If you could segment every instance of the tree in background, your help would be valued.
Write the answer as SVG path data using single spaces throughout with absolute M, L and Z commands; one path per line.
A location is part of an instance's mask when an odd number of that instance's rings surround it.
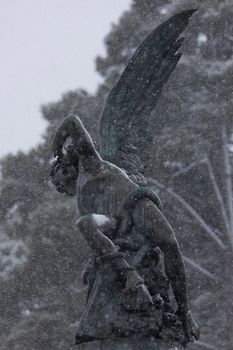
M 107 52 L 106 57 L 98 57 L 96 61 L 97 70 L 105 80 L 94 96 L 81 90 L 66 93 L 60 101 L 42 107 L 42 116 L 49 122 L 42 144 L 28 153 L 7 156 L 1 161 L 0 204 L 0 294 L 2 302 L 0 307 L 1 349 L 69 349 L 73 342 L 76 324 L 82 310 L 84 295 L 81 279 L 82 268 L 88 254 L 86 244 L 73 228 L 75 217 L 74 203 L 54 191 L 49 182 L 51 159 L 50 144 L 56 128 L 63 118 L 70 112 L 78 114 L 98 144 L 97 133 L 98 119 L 108 93 L 118 78 L 135 49 L 151 30 L 171 15 L 187 8 L 198 7 L 199 11 L 193 18 L 185 34 L 184 54 L 157 107 L 150 117 L 154 120 L 153 146 L 147 160 L 148 168 L 153 175 L 150 184 L 160 193 L 166 215 L 175 228 L 185 256 L 189 278 L 192 307 L 196 313 L 202 329 L 202 339 L 192 348 L 199 349 L 231 349 L 232 340 L 232 306 L 229 301 L 233 292 L 232 269 L 233 239 L 232 176 L 232 79 L 233 60 L 232 55 L 233 4 L 231 0 L 188 1 L 180 0 L 134 0 L 130 10 L 123 14 L 118 24 L 113 26 L 105 41 Z

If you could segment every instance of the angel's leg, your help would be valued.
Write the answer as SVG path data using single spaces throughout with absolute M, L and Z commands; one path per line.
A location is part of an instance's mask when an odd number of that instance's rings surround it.
M 118 270 L 122 272 L 125 277 L 126 281 L 126 289 L 134 291 L 139 286 L 143 287 L 137 292 L 141 294 L 140 299 L 141 297 L 142 302 L 140 303 L 148 305 L 152 303 L 152 299 L 143 283 L 143 279 L 139 275 L 127 262 L 123 257 L 119 255 L 117 257 L 117 251 L 116 247 L 112 241 L 103 233 L 105 232 L 109 234 L 114 230 L 114 222 L 107 217 L 103 215 L 90 214 L 80 218 L 77 222 L 77 227 L 80 232 L 83 236 L 88 244 L 95 254 L 99 257 L 108 255 L 114 257 L 111 260 L 111 264 Z
M 153 245 L 160 247 L 164 255 L 164 260 L 165 270 L 173 288 L 174 293 L 179 308 L 183 309 L 188 308 L 186 285 L 186 281 L 183 261 L 180 249 L 173 230 L 168 222 L 162 213 L 150 200 L 145 199 L 138 202 L 135 209 L 134 218 L 139 230 L 143 230 Z
M 181 251 L 172 228 L 160 210 L 149 200 L 145 199 L 138 202 L 133 213 L 133 220 L 140 231 L 145 233 L 152 244 L 161 248 L 164 255 L 164 259 L 165 271 L 170 282 L 178 305 L 178 311 L 183 322 L 183 323 L 186 336 L 190 341 L 194 336 L 197 340 L 199 336 L 199 330 L 190 313 L 187 292 L 186 279 L 184 265 Z
M 105 234 L 111 235 L 111 233 L 114 229 L 114 222 L 104 215 L 90 214 L 89 215 L 83 216 L 77 221 L 77 227 L 80 233 L 82 234 L 89 246 L 93 251 L 97 257 L 109 256 L 113 256 L 117 254 L 117 249 L 113 242 L 108 238 Z M 132 269 L 129 265 L 124 258 L 120 257 L 112 260 L 113 264 L 117 269 L 122 270 L 126 272 L 128 271 L 132 271 Z M 138 277 L 138 284 L 143 282 L 142 278 Z
M 117 252 L 117 250 L 114 244 L 105 234 L 110 234 L 114 229 L 114 222 L 104 215 L 90 214 L 81 217 L 76 224 L 79 231 L 83 236 L 91 249 L 92 249 L 96 256 L 102 256 L 110 254 L 113 254 Z

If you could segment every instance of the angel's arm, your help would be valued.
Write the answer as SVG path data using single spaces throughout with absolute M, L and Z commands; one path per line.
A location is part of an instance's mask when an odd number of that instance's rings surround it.
M 80 118 L 75 115 L 68 115 L 62 122 L 58 129 L 56 133 L 53 141 L 52 150 L 55 156 L 60 154 L 65 141 L 68 137 L 71 137 L 73 146 L 74 146 L 80 156 L 89 156 L 98 157 L 99 155 L 95 148 L 95 147 L 91 138 L 80 119 Z
M 63 121 L 56 132 L 52 146 L 52 150 L 54 154 L 54 156 L 63 157 L 63 146 L 65 141 L 70 137 L 71 141 L 71 145 L 70 146 L 72 153 L 77 159 L 84 168 L 87 168 L 84 170 L 93 169 L 99 167 L 101 162 L 101 158 L 95 147 L 90 135 L 88 133 L 80 119 L 75 115 L 68 115 Z

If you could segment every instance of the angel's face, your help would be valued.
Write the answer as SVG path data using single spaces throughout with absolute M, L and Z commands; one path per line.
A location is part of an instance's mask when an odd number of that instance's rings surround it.
M 66 161 L 65 161 L 60 160 L 55 162 L 53 166 L 50 174 L 52 182 L 55 186 L 58 192 L 64 193 L 69 196 L 75 196 L 77 191 L 76 186 L 77 188 L 77 180 L 79 172 L 77 167 L 74 166 Z

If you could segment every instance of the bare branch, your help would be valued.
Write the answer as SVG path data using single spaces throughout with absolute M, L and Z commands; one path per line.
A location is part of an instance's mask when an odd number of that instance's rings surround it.
M 207 277 L 215 281 L 217 281 L 218 280 L 216 276 L 204 268 L 193 260 L 185 256 L 183 256 L 184 261 L 189 265 L 191 266 L 195 269 L 200 272 Z
M 163 184 L 159 183 L 158 181 L 151 178 L 148 178 L 150 182 L 155 185 L 162 190 L 166 191 L 168 193 L 175 199 L 184 206 L 187 210 L 196 220 L 201 226 L 217 244 L 220 248 L 224 249 L 226 248 L 224 244 L 220 238 L 218 237 L 214 231 L 204 220 L 196 211 L 193 207 L 186 202 L 183 198 L 176 193 L 170 188 L 166 188 Z
M 199 347 L 199 346 L 205 348 L 205 349 L 214 350 L 218 350 L 220 349 L 215 346 L 211 344 L 204 342 L 200 341 L 196 341 L 195 344 L 196 345 Z
M 227 195 L 228 207 L 230 223 L 230 234 L 229 236 L 232 247 L 233 247 L 233 203 L 232 199 L 233 191 L 232 187 L 231 170 L 231 166 L 229 158 L 229 152 L 227 148 L 228 143 L 227 142 L 227 138 L 226 125 L 224 124 L 222 128 L 222 137 L 223 145 L 224 159 L 225 175 Z
M 228 235 L 231 235 L 231 229 L 228 217 L 227 218 L 227 213 L 226 208 L 224 204 L 223 198 L 216 180 L 216 177 L 215 177 L 212 165 L 208 157 L 207 157 L 205 162 L 207 165 L 210 177 L 218 200 L 220 205 L 221 211 Z
M 206 160 L 204 157 L 203 159 L 196 161 L 192 163 L 186 167 L 182 169 L 179 170 L 173 174 L 173 177 L 177 177 L 186 173 L 189 171 L 193 168 L 205 162 Z

